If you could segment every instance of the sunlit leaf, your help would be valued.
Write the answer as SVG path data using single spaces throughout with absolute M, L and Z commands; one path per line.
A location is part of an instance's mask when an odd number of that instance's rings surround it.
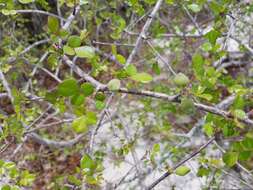
M 133 75 L 132 74 L 131 79 L 132 79 L 139 82 L 144 83 L 148 83 L 152 81 L 153 80 L 152 76 L 147 73 L 138 73 Z
M 79 87 L 77 81 L 74 79 L 68 79 L 64 80 L 62 83 L 61 82 L 58 86 L 57 90 L 60 95 L 64 96 L 68 97 L 66 96 L 71 96 L 77 94 L 79 91 Z
M 173 80 L 176 85 L 179 86 L 185 86 L 190 82 L 188 77 L 184 74 L 183 73 L 180 73 L 176 74 L 176 75 Z
M 81 40 L 79 36 L 73 35 L 69 37 L 68 40 L 68 45 L 73 48 L 78 47 L 81 45 Z
M 52 33 L 56 33 L 58 31 L 59 27 L 59 22 L 57 18 L 50 16 L 48 18 L 48 30 Z
M 226 165 L 230 167 L 234 166 L 236 163 L 238 159 L 238 153 L 234 152 L 228 152 L 223 155 L 223 160 Z
M 82 46 L 74 49 L 75 51 L 77 56 L 81 58 L 88 58 L 90 59 L 94 57 L 95 56 L 95 52 L 94 48 L 93 48 L 89 46 Z
M 109 89 L 110 90 L 114 91 L 119 89 L 121 84 L 119 79 L 113 79 L 109 81 L 107 85 Z
M 93 94 L 94 90 L 94 86 L 92 84 L 88 83 L 83 83 L 81 86 L 81 91 L 85 96 L 89 96 Z
M 181 166 L 177 168 L 175 172 L 176 175 L 183 176 L 187 175 L 191 170 L 189 170 L 191 169 L 186 166 Z

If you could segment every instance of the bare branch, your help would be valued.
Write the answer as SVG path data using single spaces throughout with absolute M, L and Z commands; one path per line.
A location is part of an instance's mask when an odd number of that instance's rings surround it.
M 35 133 L 29 133 L 31 134 L 27 134 L 27 137 L 38 143 L 42 145 L 47 146 L 51 148 L 58 148 L 71 147 L 79 142 L 86 134 L 81 134 L 77 136 L 73 139 L 66 141 L 57 141 L 51 140 L 44 138 L 43 138 L 37 134 Z
M 150 185 L 147 189 L 147 190 L 151 190 L 152 189 L 162 181 L 174 172 L 177 168 L 181 166 L 188 161 L 194 157 L 198 154 L 210 144 L 215 140 L 215 137 L 210 138 L 205 144 L 204 144 L 198 149 L 184 159 L 175 165 L 171 170 L 166 172 L 159 178 Z
M 148 40 L 147 39 L 147 43 L 151 48 L 152 50 L 157 56 L 166 66 L 173 75 L 176 75 L 176 73 L 170 65 L 160 54 L 153 46 L 151 42 Z
M 95 44 L 103 45 L 108 46 L 113 46 L 111 45 L 120 46 L 135 47 L 134 45 L 130 44 L 115 43 L 114 41 L 114 43 L 106 42 L 101 42 L 93 40 L 92 43 Z
M 197 108 L 205 111 L 208 112 L 218 115 L 219 115 L 225 118 L 230 119 L 228 118 L 234 119 L 235 117 L 235 116 L 228 112 L 215 107 L 210 106 L 198 103 L 194 103 L 195 107 L 197 107 Z M 239 119 L 238 117 L 238 120 L 250 126 L 253 126 L 253 121 L 247 117 L 243 118 L 245 119 Z
M 141 45 L 142 41 L 142 40 L 146 38 L 146 34 L 156 14 L 160 8 L 160 7 L 162 4 L 163 0 L 158 0 L 156 3 L 156 4 L 153 10 L 149 16 L 139 35 L 136 41 L 135 46 L 128 58 L 126 62 L 125 67 L 126 67 L 130 64 L 131 64 L 132 61 L 134 57 L 137 53 Z
M 26 13 L 30 13 L 43 14 L 49 16 L 55 17 L 61 20 L 65 21 L 67 20 L 55 14 L 41 10 L 31 10 L 27 9 L 25 10 L 15 10 L 15 12 L 21 14 Z
M 2 71 L 0 69 L 0 80 L 2 83 L 7 93 L 9 98 L 10 98 L 10 99 L 13 104 L 14 98 L 12 95 L 11 89 L 9 84 L 4 75 Z
M 95 139 L 95 135 L 96 136 L 99 129 L 100 128 L 104 118 L 106 114 L 106 110 L 107 110 L 111 102 L 114 95 L 114 93 L 112 93 L 106 103 L 105 107 L 102 111 L 100 115 L 100 117 L 97 123 L 96 127 L 92 132 L 90 142 L 89 148 L 89 152 L 92 153 Z
M 63 26 L 62 29 L 66 30 L 67 29 L 71 26 L 70 25 L 75 18 L 75 17 L 78 13 L 80 10 L 80 5 L 78 5 L 78 6 L 74 8 L 74 10 L 67 19 L 67 20 Z
M 114 92 L 125 93 L 136 95 L 146 96 L 165 100 L 171 102 L 180 102 L 179 99 L 179 95 L 170 96 L 166 94 L 157 92 L 147 91 L 142 90 L 142 91 L 129 90 L 124 88 L 120 88 L 120 89 Z M 73 69 L 74 72 L 96 87 L 97 87 L 98 90 L 103 91 L 109 91 L 109 90 L 106 85 L 101 83 L 95 79 L 84 72 L 76 65 L 65 55 L 64 54 L 63 58 L 68 66 Z M 195 107 L 196 107 L 201 110 L 215 114 L 223 117 L 228 119 L 232 119 L 235 118 L 232 114 L 228 112 L 213 106 L 209 106 L 204 104 L 198 103 L 194 103 Z M 247 117 L 243 119 L 237 119 L 240 121 L 250 126 L 253 126 L 253 121 Z

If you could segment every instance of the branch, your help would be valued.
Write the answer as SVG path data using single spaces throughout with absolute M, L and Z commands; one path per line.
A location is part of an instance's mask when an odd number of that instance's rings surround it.
M 78 6 L 74 8 L 74 10 L 67 19 L 67 20 L 63 26 L 62 29 L 66 30 L 67 29 L 71 26 L 70 25 L 74 19 L 76 15 L 77 15 L 80 10 L 80 5 L 78 5 Z
M 29 133 L 31 134 L 27 134 L 27 137 L 38 143 L 42 145 L 47 146 L 51 148 L 58 148 L 71 147 L 80 141 L 86 134 L 81 134 L 76 137 L 73 139 L 66 141 L 56 141 L 43 138 L 37 134 L 35 133 Z
M 51 40 L 49 39 L 42 39 L 44 40 L 37 41 L 32 44 L 26 48 L 21 52 L 20 51 L 19 56 L 24 54 L 31 50 L 33 47 L 43 44 L 47 43 Z
M 106 111 L 110 105 L 114 95 L 114 94 L 113 92 L 107 101 L 105 107 L 101 112 L 100 117 L 97 123 L 96 127 L 92 132 L 90 140 L 89 148 L 89 152 L 92 153 L 93 153 L 93 148 L 95 139 L 95 135 L 96 136 L 98 131 L 102 124 L 104 118 L 106 114 Z
M 21 13 L 19 14 L 26 13 L 30 13 L 43 14 L 49 16 L 55 17 L 61 20 L 65 21 L 67 20 L 55 14 L 41 10 L 31 10 L 27 9 L 25 10 L 15 10 L 16 13 Z
M 63 57 L 63 62 L 64 60 L 66 64 L 78 75 L 82 78 L 83 78 L 87 81 L 89 82 L 94 86 L 100 89 L 106 88 L 106 85 L 103 84 L 96 80 L 95 79 L 84 72 L 83 71 L 81 68 L 76 65 L 65 55 Z
M 141 165 L 141 163 L 140 163 L 135 149 L 133 147 L 129 149 L 131 150 L 130 151 L 132 155 L 134 163 L 134 168 L 135 166 L 138 175 L 137 177 L 142 189 L 145 189 L 146 188 L 145 184 L 143 180 L 143 173 Z M 125 123 L 127 122 L 124 120 L 122 115 L 120 114 L 117 115 L 123 128 L 124 135 L 128 144 L 131 143 L 131 137 L 129 131 L 129 123 Z
M 142 91 L 133 90 L 129 90 L 125 88 L 120 88 L 120 89 L 115 91 L 115 92 L 131 94 L 136 95 L 144 96 L 165 100 L 171 102 L 180 102 L 179 95 L 175 95 L 171 96 L 164 93 L 162 93 L 150 91 L 140 90 Z M 74 72 L 82 78 L 89 82 L 97 88 L 97 90 L 104 91 L 110 91 L 107 87 L 107 85 L 101 83 L 95 79 L 84 72 L 81 68 L 76 65 L 65 55 L 64 54 L 63 59 L 69 67 L 73 69 Z M 205 104 L 198 103 L 194 103 L 195 107 L 201 110 L 215 114 L 223 117 L 227 119 L 233 119 L 235 118 L 232 114 L 217 107 L 205 105 Z M 250 126 L 253 126 L 253 121 L 247 117 L 243 119 L 237 119 L 240 121 Z
M 2 81 L 3 86 L 7 92 L 8 96 L 10 99 L 13 104 L 14 98 L 12 95 L 11 89 L 8 82 L 7 81 L 2 71 L 0 69 L 0 81 Z
M 33 48 L 39 45 L 47 43 L 51 40 L 49 39 L 42 39 L 44 40 L 37 41 L 32 44 L 24 49 L 23 51 L 19 53 L 18 57 L 20 57 L 20 56 L 25 54 L 31 50 Z M 16 61 L 17 57 L 12 57 L 8 58 L 8 63 L 12 63 Z
M 226 110 L 233 102 L 235 98 L 234 94 L 227 97 L 219 103 L 214 106 L 218 108 L 219 109 Z M 188 138 L 191 138 L 198 129 L 203 126 L 205 121 L 205 117 L 203 117 L 199 119 L 192 128 L 187 134 Z
M 154 53 L 155 55 L 156 53 L 156 55 L 166 66 L 173 75 L 176 75 L 176 73 L 170 65 L 160 54 L 153 46 L 151 42 L 148 40 L 147 39 L 147 43 L 150 47 Z
M 0 98 L 4 98 L 9 96 L 8 95 L 7 93 L 0 93 Z
M 151 190 L 152 189 L 167 177 L 173 173 L 177 168 L 181 166 L 188 161 L 194 157 L 198 154 L 210 144 L 215 140 L 215 137 L 213 137 L 210 139 L 197 150 L 195 151 L 187 157 L 174 166 L 171 170 L 166 172 L 159 178 L 150 185 L 147 189 L 147 190 Z
M 236 117 L 234 116 L 229 112 L 223 110 L 216 107 L 214 107 L 198 103 L 194 103 L 195 107 L 196 107 L 201 110 L 203 110 L 207 112 L 213 113 L 214 114 L 219 115 L 225 118 L 230 119 L 228 118 L 232 119 L 235 119 Z M 238 120 L 250 126 L 253 126 L 253 120 L 252 120 L 247 117 L 243 119 L 239 119 L 238 117 Z
M 121 88 L 116 92 L 122 93 L 135 95 L 151 97 L 151 98 L 155 98 L 165 100 L 171 102 L 180 102 L 180 94 L 176 95 L 171 95 L 171 96 L 164 93 L 155 92 L 151 91 L 143 90 L 129 90 L 125 88 Z
M 122 65 L 117 59 L 114 55 L 102 52 L 102 51 L 97 48 L 94 50 L 101 56 L 106 59 L 107 59 L 112 62 L 122 67 Z
M 93 44 L 97 44 L 107 46 L 113 46 L 111 45 L 119 46 L 134 47 L 135 47 L 135 46 L 131 44 L 117 43 L 113 42 L 115 43 L 105 42 L 101 42 L 93 40 L 92 42 Z
M 130 64 L 131 64 L 132 61 L 134 57 L 137 53 L 141 45 L 142 41 L 142 40 L 146 38 L 146 33 L 148 30 L 155 16 L 159 9 L 162 4 L 163 0 L 158 0 L 156 3 L 156 4 L 153 10 L 149 16 L 139 35 L 136 41 L 135 46 L 128 58 L 126 62 L 125 67 L 126 67 Z

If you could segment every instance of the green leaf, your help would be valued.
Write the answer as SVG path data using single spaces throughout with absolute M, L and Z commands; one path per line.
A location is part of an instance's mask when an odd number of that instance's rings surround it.
M 117 53 L 116 58 L 119 62 L 119 63 L 124 64 L 125 64 L 126 60 L 125 57 L 119 54 L 118 55 Z
M 193 4 L 188 5 L 188 8 L 195 13 L 197 13 L 201 11 L 201 7 L 197 4 L 193 3 Z
M 79 47 L 81 45 L 81 41 L 80 37 L 76 35 L 73 35 L 69 37 L 68 40 L 68 45 L 71 47 L 76 48 L 74 47 Z
M 228 123 L 226 124 L 222 127 L 222 131 L 225 137 L 228 137 L 234 135 L 235 133 L 234 127 L 231 125 L 229 125 Z
M 95 99 L 100 101 L 104 101 L 106 97 L 104 93 L 100 92 L 98 92 L 95 97 Z
M 158 144 L 154 144 L 150 155 L 150 159 L 153 163 L 155 161 L 155 157 L 156 155 L 160 150 L 160 145 Z
M 188 77 L 184 74 L 183 73 L 180 73 L 176 74 L 176 75 L 173 80 L 176 85 L 179 86 L 185 86 L 190 82 Z
M 212 0 L 209 4 L 210 9 L 213 11 L 216 16 L 217 16 L 222 12 L 224 11 L 224 7 L 220 4 L 217 2 L 213 1 Z
M 35 1 L 33 0 L 19 0 L 19 2 L 23 4 L 27 4 Z
M 174 0 L 166 0 L 165 2 L 170 5 L 172 5 L 174 2 Z
M 190 168 L 189 168 L 185 166 L 181 166 L 177 168 L 175 172 L 175 174 L 180 176 L 184 176 L 190 172 L 191 171 Z
M 210 42 L 206 42 L 201 45 L 201 49 L 206 52 L 211 51 L 212 50 L 212 46 Z
M 53 91 L 46 93 L 45 98 L 48 102 L 49 100 L 49 102 L 54 104 L 56 102 L 58 95 L 58 93 L 56 89 L 55 91 Z
M 86 121 L 87 125 L 93 125 L 97 123 L 97 117 L 95 112 L 87 112 L 86 115 Z
M 16 10 L 14 10 L 2 9 L 1 11 L 3 15 L 7 15 L 5 16 L 11 15 L 15 15 L 16 14 Z
M 237 95 L 232 105 L 233 108 L 236 109 L 243 109 L 245 105 L 245 98 L 243 96 Z
M 253 139 L 248 137 L 245 137 L 243 141 L 241 142 L 242 146 L 246 149 L 251 150 L 253 149 Z
M 20 185 L 27 186 L 31 185 L 35 179 L 36 176 L 33 174 L 29 173 L 29 171 L 25 170 L 26 171 L 22 171 L 21 174 L 21 180 L 19 181 Z
M 238 159 L 242 161 L 245 161 L 250 159 L 252 154 L 252 151 L 243 151 L 239 153 Z
M 107 85 L 109 90 L 114 91 L 118 90 L 120 88 L 121 84 L 119 79 L 113 79 L 109 81 Z
M 80 5 L 85 5 L 89 4 L 89 0 L 80 0 Z
M 199 97 L 207 100 L 210 101 L 214 98 L 213 97 L 211 94 L 204 93 L 202 94 L 198 94 L 197 96 Z
M 87 132 L 89 128 L 88 129 L 87 123 L 86 116 L 82 116 L 76 119 L 72 122 L 72 127 L 75 132 L 79 133 L 83 133 Z
M 238 159 L 238 153 L 234 152 L 228 152 L 223 155 L 223 160 L 226 165 L 230 167 L 234 166 L 236 163 Z
M 57 92 L 61 95 L 66 97 L 70 96 L 75 95 L 79 92 L 79 87 L 77 81 L 74 79 L 67 79 L 65 80 L 61 83 L 58 85 Z
M 83 95 L 77 95 L 79 94 L 75 95 L 71 98 L 71 103 L 74 105 L 79 106 L 83 104 L 85 100 L 85 96 Z
M 207 38 L 212 45 L 215 45 L 216 43 L 217 38 L 220 37 L 221 33 L 218 31 L 214 29 L 205 34 L 205 38 Z
M 1 188 L 1 190 L 11 190 L 11 186 L 7 185 L 3 185 Z
M 65 45 L 63 47 L 64 54 L 71 55 L 75 55 L 75 52 L 73 48 L 69 46 Z
M 136 81 L 144 83 L 148 83 L 152 81 L 153 80 L 152 76 L 146 73 L 138 73 L 136 74 L 131 76 L 131 80 L 132 79 Z
M 92 84 L 88 83 L 83 83 L 81 86 L 81 91 L 86 97 L 92 95 L 94 91 L 94 88 Z
M 48 28 L 49 32 L 54 33 L 56 33 L 58 31 L 59 27 L 59 22 L 57 18 L 49 16 L 48 19 Z
M 50 54 L 47 60 L 51 67 L 53 67 L 57 65 L 58 61 L 58 55 L 56 54 Z
M 196 79 L 201 79 L 201 77 L 203 77 L 205 72 L 204 69 L 204 61 L 203 57 L 199 54 L 195 54 L 192 59 L 192 65 L 195 75 L 198 78 Z
M 234 111 L 234 116 L 240 119 L 244 119 L 248 116 L 246 114 L 243 110 L 237 109 L 235 110 Z
M 64 29 L 60 29 L 59 32 L 59 36 L 63 39 L 68 38 L 66 37 L 70 34 L 69 33 L 68 31 Z
M 77 176 L 71 175 L 69 176 L 68 177 L 68 182 L 69 182 L 74 185 L 77 186 L 81 186 L 82 185 L 82 181 L 80 179 L 79 180 Z M 68 188 L 66 189 L 60 189 L 63 190 L 68 190 Z
M 159 152 L 160 150 L 160 145 L 158 144 L 154 144 L 152 150 L 152 152 Z
M 160 75 L 161 71 L 160 67 L 159 67 L 158 63 L 154 63 L 153 65 L 152 63 L 152 70 L 156 73 L 154 74 Z
M 208 176 L 210 172 L 210 169 L 206 168 L 205 169 L 202 165 L 198 170 L 197 175 L 199 177 Z
M 137 70 L 135 66 L 133 65 L 128 65 L 125 69 L 126 73 L 130 76 L 132 76 L 136 74 L 137 74 Z
M 96 164 L 88 154 L 84 154 L 80 162 L 81 169 L 87 169 L 94 170 L 96 168 Z
M 82 47 L 75 48 L 76 55 L 81 58 L 87 58 L 92 59 L 95 55 L 95 49 L 93 47 L 87 46 L 80 46 Z
M 214 131 L 213 124 L 210 122 L 206 123 L 205 124 L 203 127 L 204 132 L 208 135 L 207 136 L 211 137 L 214 133 Z
M 90 175 L 86 175 L 85 177 L 85 181 L 87 184 L 94 185 L 98 185 L 98 181 L 94 176 Z M 90 172 L 90 173 L 94 173 L 92 172 L 94 171 Z
M 103 101 L 97 100 L 96 99 L 95 104 L 96 109 L 101 110 L 105 108 L 105 103 Z
M 180 106 L 182 111 L 187 114 L 194 114 L 196 110 L 196 108 L 195 108 L 193 100 L 189 98 L 183 98 L 181 101 L 181 102 Z

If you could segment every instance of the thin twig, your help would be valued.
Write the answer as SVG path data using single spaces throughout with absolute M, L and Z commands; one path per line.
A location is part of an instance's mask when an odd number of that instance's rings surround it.
M 61 20 L 66 21 L 66 19 L 64 19 L 64 18 L 52 13 L 41 10 L 31 10 L 28 9 L 24 10 L 15 10 L 16 13 L 20 13 L 21 14 L 26 13 L 30 13 L 43 14 L 49 16 L 55 17 Z
M 135 46 L 128 58 L 126 62 L 125 67 L 127 67 L 132 62 L 134 57 L 137 53 L 141 45 L 143 39 L 146 39 L 146 34 L 156 14 L 160 8 L 160 7 L 162 4 L 163 0 L 158 0 L 155 5 L 154 8 L 148 18 L 139 35 L 136 41 Z
M 134 45 L 130 44 L 115 43 L 105 42 L 94 41 L 93 39 L 92 43 L 95 44 L 103 45 L 108 46 L 113 46 L 113 45 L 117 46 L 121 46 L 134 47 Z
M 143 180 L 143 173 L 141 167 L 141 163 L 137 160 L 139 160 L 137 156 L 137 154 L 135 150 L 136 149 L 131 148 L 130 151 L 132 155 L 134 163 L 134 167 L 135 167 L 137 172 L 139 181 L 142 188 L 143 189 L 145 189 L 145 183 L 141 180 Z M 125 137 L 127 141 L 127 143 L 131 143 L 131 139 L 130 137 L 128 124 L 126 123 L 125 122 L 123 118 L 120 114 L 117 114 L 119 118 L 121 124 L 122 124 Z
M 162 181 L 174 172 L 177 168 L 181 166 L 188 161 L 194 157 L 198 154 L 210 144 L 215 140 L 215 137 L 210 138 L 205 144 L 204 144 L 198 149 L 184 159 L 175 165 L 171 170 L 166 172 L 159 178 L 150 185 L 147 189 L 147 190 L 151 190 L 152 189 Z
M 47 146 L 51 148 L 60 148 L 71 147 L 79 142 L 80 142 L 80 140 L 87 134 L 80 134 L 73 139 L 66 141 L 57 141 L 51 140 L 44 138 L 43 138 L 37 134 L 35 133 L 31 133 L 27 135 L 27 137 L 38 143 L 42 145 Z
M 112 93 L 108 99 L 106 103 L 105 107 L 102 111 L 99 119 L 97 123 L 96 128 L 92 131 L 91 140 L 90 138 L 89 152 L 91 153 L 93 152 L 93 148 L 95 139 L 95 135 L 96 136 L 98 131 L 100 128 L 104 118 L 106 114 L 106 110 L 107 110 L 113 98 L 114 94 Z
M 11 91 L 11 88 L 2 71 L 1 69 L 0 72 L 0 81 L 2 82 L 3 86 L 5 89 L 8 95 L 8 96 L 13 104 L 14 101 L 14 98 Z
M 160 54 L 153 46 L 151 42 L 148 40 L 147 41 L 148 46 L 149 45 L 152 50 L 157 56 L 166 66 L 173 75 L 176 75 L 176 73 L 171 66 Z
M 138 95 L 151 97 L 159 99 L 162 99 L 171 102 L 180 102 L 179 95 L 170 96 L 164 93 L 160 93 L 151 91 L 146 91 L 130 90 L 123 88 L 118 89 L 114 92 L 133 94 L 134 95 Z M 63 56 L 64 60 L 69 67 L 73 69 L 74 72 L 82 78 L 89 82 L 96 87 L 97 90 L 104 91 L 109 91 L 109 90 L 106 85 L 101 83 L 95 79 L 84 72 L 81 68 L 76 65 L 65 55 Z M 227 119 L 233 119 L 236 117 L 230 113 L 214 106 L 211 106 L 199 103 L 194 103 L 195 107 L 201 110 L 215 114 L 223 117 Z M 246 124 L 246 125 L 253 126 L 253 120 L 252 120 L 247 117 L 246 117 L 242 119 L 238 118 L 238 120 Z
M 79 13 L 80 9 L 80 5 L 76 5 L 78 6 L 74 7 L 74 12 L 73 10 L 72 14 L 70 14 L 62 28 L 62 29 L 67 30 L 70 26 L 72 22 L 75 18 L 78 13 Z

